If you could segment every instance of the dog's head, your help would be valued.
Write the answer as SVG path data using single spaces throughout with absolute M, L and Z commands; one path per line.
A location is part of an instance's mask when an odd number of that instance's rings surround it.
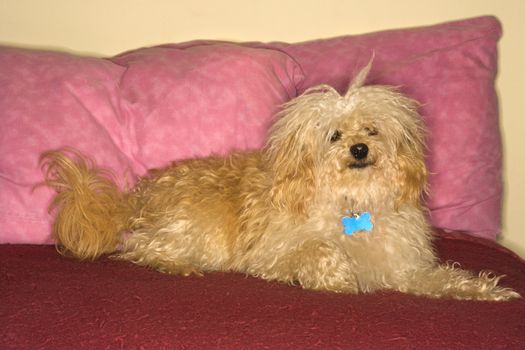
M 392 87 L 382 86 L 362 86 L 370 66 L 366 66 L 351 83 L 346 94 L 342 96 L 330 86 L 320 86 L 309 90 L 286 105 L 279 120 L 273 126 L 265 152 L 269 167 L 273 175 L 272 200 L 274 205 L 298 214 L 305 213 L 311 204 L 332 201 L 351 210 L 368 210 L 383 206 L 395 208 L 407 203 L 419 206 L 421 195 L 425 188 L 427 171 L 423 159 L 423 129 L 417 110 L 418 104 Z

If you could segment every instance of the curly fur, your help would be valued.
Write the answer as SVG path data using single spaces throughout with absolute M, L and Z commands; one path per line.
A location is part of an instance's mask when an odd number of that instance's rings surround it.
M 208 271 L 233 271 L 301 286 L 308 289 L 350 293 L 369 292 L 386 289 L 433 297 L 451 297 L 460 299 L 505 300 L 519 296 L 515 291 L 497 286 L 499 278 L 486 273 L 476 276 L 453 265 L 440 265 L 433 251 L 430 230 L 420 199 L 425 189 L 427 173 L 423 160 L 424 134 L 416 103 L 389 86 L 363 86 L 368 66 L 355 79 L 343 97 L 330 86 L 320 86 L 309 90 L 286 105 L 271 130 L 267 145 L 260 152 L 236 153 L 224 158 L 213 157 L 175 162 L 165 169 L 152 171 L 129 191 L 120 191 L 110 175 L 76 153 L 56 151 L 46 152 L 42 158 L 47 184 L 58 192 L 50 208 L 57 212 L 53 233 L 61 252 L 82 259 L 95 259 L 102 254 L 113 253 L 116 258 L 175 274 L 201 274 Z M 341 221 L 342 216 L 366 211 L 371 213 L 374 226 L 372 232 L 360 231 L 351 236 L 343 235 Z M 368 152 L 365 158 L 353 157 L 350 147 L 358 144 L 367 144 Z

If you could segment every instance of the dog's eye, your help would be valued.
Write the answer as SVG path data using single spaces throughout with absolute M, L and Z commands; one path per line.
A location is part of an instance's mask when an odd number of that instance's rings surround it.
M 377 129 L 373 128 L 367 128 L 369 127 L 365 128 L 366 133 L 367 131 L 368 136 L 374 136 L 378 135 L 378 133 Z
M 342 136 L 342 135 L 341 131 L 337 130 L 336 130 L 332 135 L 330 139 L 330 142 L 333 143 L 340 140 Z

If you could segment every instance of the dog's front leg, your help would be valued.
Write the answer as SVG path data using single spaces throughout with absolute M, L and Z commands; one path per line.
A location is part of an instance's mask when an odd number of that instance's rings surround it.
M 319 290 L 347 293 L 358 293 L 358 284 L 352 271 L 350 258 L 343 250 L 339 248 L 333 243 L 321 240 L 310 240 L 303 243 L 298 247 L 283 255 L 275 264 L 266 276 L 270 279 L 274 279 L 293 284 L 300 284 L 304 289 Z
M 437 298 L 442 297 L 448 297 L 457 299 L 472 300 L 482 300 L 503 301 L 521 297 L 518 293 L 511 289 L 497 286 L 501 276 L 497 276 L 487 272 L 482 272 L 477 276 L 468 271 L 458 268 L 456 264 L 445 264 L 434 267 L 415 271 L 409 274 L 405 284 L 400 286 L 397 290 L 407 293 Z

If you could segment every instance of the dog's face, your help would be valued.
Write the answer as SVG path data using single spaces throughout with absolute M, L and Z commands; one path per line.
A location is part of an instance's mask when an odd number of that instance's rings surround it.
M 304 213 L 311 204 L 331 201 L 340 207 L 358 211 L 372 210 L 382 207 L 396 208 L 406 203 L 419 206 L 420 196 L 425 187 L 426 169 L 423 160 L 423 134 L 416 103 L 392 88 L 381 86 L 351 86 L 346 95 L 342 96 L 328 86 L 309 91 L 289 103 L 284 110 L 282 116 L 273 127 L 266 152 L 274 177 L 272 197 L 277 206 L 299 213 Z

